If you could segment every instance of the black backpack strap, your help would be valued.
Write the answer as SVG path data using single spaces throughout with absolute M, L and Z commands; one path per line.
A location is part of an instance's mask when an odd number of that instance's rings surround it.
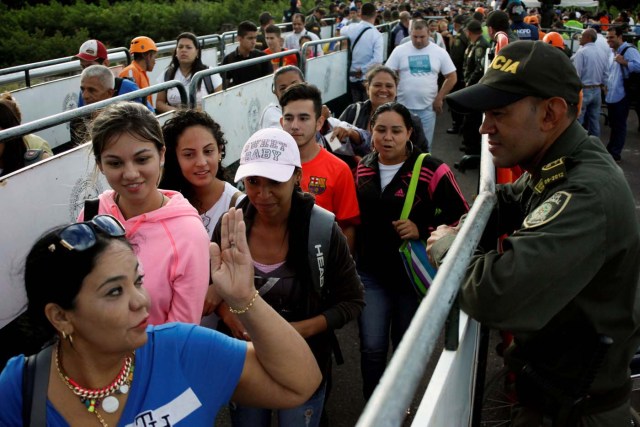
M 214 88 L 211 75 L 208 75 L 203 78 L 203 79 L 207 93 L 210 94 L 214 93 Z
M 352 52 L 355 48 L 355 47 L 360 40 L 364 33 L 373 28 L 369 26 L 362 31 L 361 32 L 355 40 L 351 48 Z
M 328 254 L 330 250 L 330 243 L 333 226 L 335 219 L 335 215 L 327 210 L 315 204 L 311 211 L 309 227 L 308 254 L 309 265 L 311 270 L 311 277 L 316 291 L 321 293 L 324 283 L 324 271 Z
M 85 200 L 84 205 L 84 221 L 89 221 L 95 217 L 98 213 L 99 205 L 99 200 L 100 199 L 97 198 L 93 199 L 89 199 Z
M 49 345 L 38 353 L 32 355 L 25 359 L 25 365 L 23 369 L 23 381 L 22 388 L 23 406 L 22 411 L 24 427 L 39 426 L 46 426 L 46 406 L 49 376 L 53 345 Z
M 324 272 L 330 250 L 330 244 L 333 227 L 335 220 L 335 215 L 329 211 L 317 205 L 314 205 L 311 212 L 309 227 L 308 256 L 312 279 L 314 288 L 323 298 L 324 280 Z M 329 331 L 332 349 L 337 365 L 344 364 L 344 360 L 337 337 L 333 331 Z
M 116 77 L 115 79 L 113 96 L 117 96 L 118 95 L 122 85 L 123 79 L 119 77 Z

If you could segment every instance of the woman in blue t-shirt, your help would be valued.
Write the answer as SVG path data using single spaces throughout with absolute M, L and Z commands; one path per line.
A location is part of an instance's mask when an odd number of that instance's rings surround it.
M 305 402 L 318 386 L 321 376 L 313 355 L 301 336 L 260 297 L 253 284 L 253 266 L 246 238 L 242 212 L 232 209 L 222 218 L 220 246 L 211 244 L 211 267 L 213 284 L 252 336 L 254 342 L 246 343 L 198 326 L 175 323 L 148 327 L 150 301 L 143 285 L 144 272 L 131 246 L 125 239 L 125 228 L 111 215 L 97 215 L 90 221 L 55 228 L 42 236 L 28 254 L 25 266 L 25 285 L 29 303 L 28 313 L 35 327 L 44 328 L 55 342 L 37 355 L 39 360 L 45 360 L 36 373 L 48 381 L 45 394 L 29 393 L 35 408 L 42 408 L 43 420 L 35 412 L 31 419 L 38 425 L 59 426 L 80 425 L 167 425 L 212 426 L 220 407 L 231 399 L 250 405 L 289 407 Z M 17 356 L 10 360 L 0 376 L 0 426 L 30 425 L 24 418 L 22 385 L 25 356 Z

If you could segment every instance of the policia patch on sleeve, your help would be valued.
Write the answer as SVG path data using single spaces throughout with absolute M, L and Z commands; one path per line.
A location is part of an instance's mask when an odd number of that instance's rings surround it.
M 539 206 L 525 218 L 523 225 L 525 229 L 537 227 L 548 223 L 555 219 L 566 207 L 571 199 L 572 195 L 564 191 L 559 191 L 554 194 Z

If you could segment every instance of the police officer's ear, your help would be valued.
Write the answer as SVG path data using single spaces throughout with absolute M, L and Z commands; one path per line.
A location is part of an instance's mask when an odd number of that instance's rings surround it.
M 552 97 L 554 98 L 545 99 L 539 102 L 538 108 L 543 110 L 538 112 L 542 118 L 540 125 L 542 131 L 550 131 L 560 125 L 565 121 L 570 121 L 568 114 L 569 110 L 569 106 L 566 100 L 560 97 Z
M 113 97 L 113 96 L 117 95 L 114 88 L 110 88 L 112 89 L 108 89 L 108 91 L 109 97 Z

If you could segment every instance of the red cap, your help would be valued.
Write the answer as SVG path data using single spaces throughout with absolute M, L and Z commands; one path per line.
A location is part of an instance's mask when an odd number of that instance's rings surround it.
M 89 61 L 96 61 L 99 59 L 107 60 L 107 51 L 103 43 L 97 40 L 93 39 L 87 41 L 82 44 L 77 55 L 75 57 Z

